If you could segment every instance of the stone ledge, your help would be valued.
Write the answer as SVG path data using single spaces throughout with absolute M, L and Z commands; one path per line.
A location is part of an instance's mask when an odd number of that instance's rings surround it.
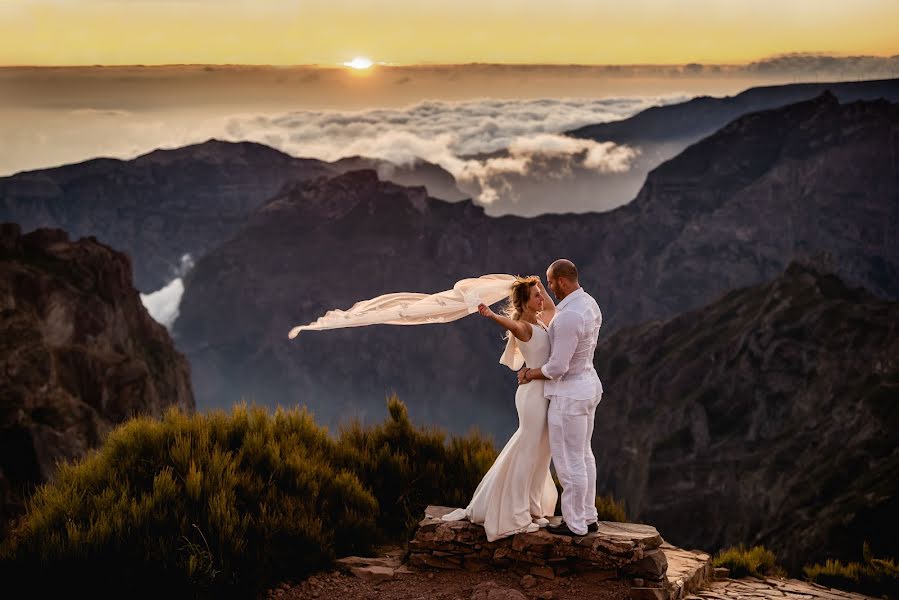
M 713 580 L 704 588 L 684 597 L 684 600 L 742 600 L 748 598 L 755 600 L 880 600 L 857 593 L 831 588 L 800 580 L 769 577 L 765 578 L 750 577 L 734 579 Z
M 684 550 L 665 542 L 660 547 L 667 559 L 668 567 L 666 575 L 669 584 L 668 589 L 669 593 L 668 600 L 681 600 L 687 596 L 696 592 L 708 584 L 713 578 L 713 568 L 710 555 L 699 550 Z
M 654 527 L 641 524 L 600 521 L 598 532 L 589 533 L 582 538 L 554 535 L 543 530 L 515 535 L 488 543 L 483 526 L 464 521 L 444 522 L 439 518 L 455 509 L 450 507 L 428 506 L 409 546 L 409 564 L 420 568 L 482 570 L 493 568 L 509 568 L 539 577 L 550 578 L 574 572 L 592 571 L 604 573 L 608 578 L 641 579 L 643 587 L 668 589 L 666 574 L 668 566 L 666 555 L 660 547 L 664 541 Z M 554 517 L 549 520 L 557 524 L 561 517 Z

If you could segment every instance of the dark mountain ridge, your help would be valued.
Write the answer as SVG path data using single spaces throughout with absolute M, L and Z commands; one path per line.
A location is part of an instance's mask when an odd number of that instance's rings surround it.
M 795 573 L 804 564 L 828 559 L 861 560 L 863 542 L 868 541 L 876 556 L 895 555 L 897 526 L 893 516 L 899 508 L 899 409 L 899 303 L 879 299 L 862 288 L 850 288 L 819 263 L 793 263 L 773 281 L 728 292 L 710 304 L 669 319 L 623 328 L 602 340 L 597 350 L 597 369 L 607 391 L 597 411 L 594 448 L 598 466 L 598 486 L 625 501 L 629 514 L 657 526 L 673 544 L 715 550 L 740 543 L 766 545 Z

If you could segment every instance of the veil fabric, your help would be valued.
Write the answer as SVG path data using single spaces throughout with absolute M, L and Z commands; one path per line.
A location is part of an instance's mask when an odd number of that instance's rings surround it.
M 489 274 L 474 278 L 467 278 L 456 282 L 452 289 L 432 294 L 405 292 L 390 293 L 356 303 L 348 310 L 335 309 L 327 311 L 325 315 L 306 325 L 296 326 L 290 330 L 288 337 L 293 340 L 302 331 L 332 329 L 380 324 L 399 325 L 420 325 L 452 322 L 475 312 L 481 302 L 489 306 L 508 297 L 516 277 L 508 274 Z M 513 335 L 508 335 L 507 343 L 499 362 L 517 371 L 524 363 L 524 359 Z
M 381 324 L 398 325 L 419 325 L 451 322 L 476 312 L 481 302 L 489 306 L 507 297 L 516 278 L 508 274 L 489 274 L 474 278 L 467 278 L 456 282 L 452 289 L 432 294 L 405 292 L 391 293 L 355 303 L 349 310 L 332 309 L 310 324 L 293 327 L 287 336 L 293 340 L 303 330 L 321 330 Z M 499 362 L 516 370 L 525 362 L 513 336 L 509 335 L 506 347 Z

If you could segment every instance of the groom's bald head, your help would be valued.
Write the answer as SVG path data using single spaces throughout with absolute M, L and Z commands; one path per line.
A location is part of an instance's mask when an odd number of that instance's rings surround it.
M 551 264 L 547 270 L 547 281 L 548 285 L 557 299 L 561 300 L 573 291 L 580 287 L 578 280 L 578 272 L 574 263 L 566 259 L 558 259 Z
M 578 271 L 574 263 L 566 259 L 558 259 L 549 266 L 547 273 L 552 275 L 553 278 L 564 278 L 575 284 L 578 284 Z

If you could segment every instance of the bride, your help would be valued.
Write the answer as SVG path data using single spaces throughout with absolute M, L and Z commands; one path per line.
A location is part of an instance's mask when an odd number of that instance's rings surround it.
M 489 274 L 457 281 L 452 289 L 432 294 L 409 292 L 390 293 L 356 303 L 348 310 L 333 309 L 311 323 L 293 327 L 287 335 L 292 340 L 302 332 L 379 324 L 420 325 L 452 322 L 478 312 L 507 330 L 505 350 L 499 362 L 517 372 L 526 362 L 529 367 L 539 367 L 547 361 L 550 353 L 550 341 L 546 329 L 556 313 L 555 305 L 538 277 L 521 278 L 506 274 Z M 544 398 L 544 380 L 534 380 L 518 387 L 515 398 L 520 425 L 477 487 L 468 506 L 445 515 L 444 520 L 469 520 L 483 525 L 489 541 L 524 532 L 532 532 L 549 523 L 544 517 L 554 515 L 558 494 L 549 468 L 551 456 L 547 423 L 548 401 Z M 509 300 L 503 315 L 497 315 L 488 306 L 505 299 Z
M 547 405 L 542 380 L 536 380 L 527 385 L 518 386 L 515 398 L 519 426 L 477 487 L 468 506 L 441 517 L 445 521 L 467 520 L 484 525 L 488 542 L 518 533 L 535 531 L 549 523 L 545 516 L 554 515 L 558 493 L 549 468 L 551 457 L 547 424 Z M 480 314 L 494 321 L 506 330 L 507 346 L 499 362 L 516 371 L 525 363 L 530 367 L 539 367 L 545 363 L 550 353 L 550 341 L 546 330 L 555 313 L 555 305 L 538 277 L 518 278 L 513 283 L 504 314 L 496 314 L 484 303 L 478 305 Z

